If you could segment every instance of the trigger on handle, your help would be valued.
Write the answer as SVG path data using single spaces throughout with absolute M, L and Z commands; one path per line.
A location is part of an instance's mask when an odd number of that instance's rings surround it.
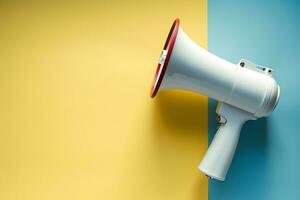
M 226 118 L 222 116 L 217 114 L 217 121 L 221 124 L 226 124 L 227 121 Z

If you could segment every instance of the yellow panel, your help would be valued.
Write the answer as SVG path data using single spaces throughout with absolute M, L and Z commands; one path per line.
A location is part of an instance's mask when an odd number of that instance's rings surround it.
M 0 200 L 69 200 L 85 199 L 116 200 L 123 199 L 128 200 L 207 199 L 207 180 L 196 168 L 207 147 L 207 97 L 184 92 L 167 92 L 159 94 L 154 100 L 149 97 L 149 89 L 156 66 L 157 60 L 169 29 L 175 17 L 180 17 L 184 29 L 192 38 L 205 47 L 207 42 L 206 0 L 174 0 L 124 1 L 111 0 L 107 1 L 70 1 L 18 2 L 0 3 L 0 92 Z

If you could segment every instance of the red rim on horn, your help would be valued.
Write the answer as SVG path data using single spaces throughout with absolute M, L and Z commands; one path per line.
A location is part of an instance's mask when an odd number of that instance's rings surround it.
M 156 95 L 158 91 L 162 81 L 168 65 L 172 52 L 175 42 L 179 28 L 180 20 L 177 18 L 174 22 L 170 30 L 166 41 L 164 46 L 163 50 L 167 52 L 165 59 L 163 63 L 164 64 L 159 63 L 156 70 L 153 81 L 151 86 L 150 95 L 152 98 Z

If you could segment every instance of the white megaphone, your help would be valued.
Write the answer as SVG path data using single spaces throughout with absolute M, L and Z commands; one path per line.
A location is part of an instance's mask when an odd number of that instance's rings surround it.
M 272 77 L 272 69 L 256 65 L 246 60 L 242 60 L 237 64 L 233 64 L 208 52 L 199 46 L 194 42 L 184 33 L 179 24 L 179 19 L 176 19 L 172 26 L 162 52 L 151 88 L 150 94 L 153 98 L 159 90 L 178 89 L 191 91 L 202 94 L 219 101 L 216 112 L 220 126 L 206 154 L 200 164 L 198 168 L 209 177 L 219 180 L 225 180 L 226 175 L 232 160 L 239 138 L 241 128 L 246 120 L 252 120 L 269 115 L 275 108 L 278 102 L 280 94 L 280 89 L 278 85 Z

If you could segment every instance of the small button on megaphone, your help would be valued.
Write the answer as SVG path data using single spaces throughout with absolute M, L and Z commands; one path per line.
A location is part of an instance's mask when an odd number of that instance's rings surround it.
M 241 128 L 247 120 L 254 120 L 261 117 L 268 116 L 275 108 L 279 100 L 280 93 L 280 89 L 277 83 L 272 77 L 272 69 L 260 66 L 243 59 L 237 64 L 231 63 L 221 58 L 216 56 L 202 48 L 190 39 L 180 26 L 180 22 L 177 18 L 172 26 L 161 54 L 154 78 L 151 87 L 150 96 L 154 98 L 158 91 L 172 89 L 187 90 L 205 95 L 219 102 L 216 110 L 220 124 L 220 126 L 208 150 L 199 166 L 200 170 L 210 177 L 219 180 L 225 180 L 226 175 L 232 160 L 239 138 Z

